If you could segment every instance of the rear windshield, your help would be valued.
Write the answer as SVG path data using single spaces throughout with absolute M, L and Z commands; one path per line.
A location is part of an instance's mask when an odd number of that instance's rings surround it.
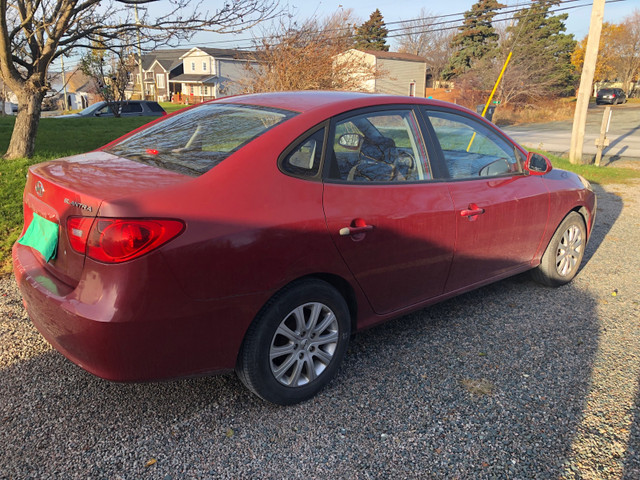
M 169 118 L 125 139 L 105 150 L 113 154 L 147 164 L 194 176 L 200 175 L 208 171 L 243 146 L 276 125 L 294 116 L 295 112 L 255 106 L 214 103 L 202 105 Z
M 612 89 L 603 89 L 599 91 L 599 94 L 609 94 L 614 93 L 614 90 Z

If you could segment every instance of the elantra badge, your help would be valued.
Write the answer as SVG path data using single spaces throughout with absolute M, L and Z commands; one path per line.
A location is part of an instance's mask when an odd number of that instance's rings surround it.
M 77 208 L 90 212 L 92 212 L 92 207 L 88 205 L 75 201 L 73 201 L 67 198 L 64 198 L 64 203 Z
M 35 191 L 38 196 L 41 197 L 43 196 L 45 190 L 43 185 L 41 181 L 37 181 L 37 182 L 35 185 Z

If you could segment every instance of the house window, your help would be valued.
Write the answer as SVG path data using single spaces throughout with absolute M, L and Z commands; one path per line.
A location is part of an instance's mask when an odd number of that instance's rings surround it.
M 165 88 L 165 79 L 164 74 L 156 74 L 156 83 L 158 88 Z
M 207 62 L 203 61 L 202 65 L 202 69 L 205 73 L 207 70 Z
M 191 62 L 191 71 L 194 71 L 195 73 L 196 69 L 196 64 L 195 62 Z
M 145 80 L 152 80 L 153 78 L 153 72 L 145 72 Z
M 416 91 L 416 84 L 415 82 L 411 82 L 409 85 L 409 96 L 414 97 L 415 97 Z
M 202 89 L 203 96 L 207 96 L 209 94 L 208 91 L 208 86 L 203 86 Z

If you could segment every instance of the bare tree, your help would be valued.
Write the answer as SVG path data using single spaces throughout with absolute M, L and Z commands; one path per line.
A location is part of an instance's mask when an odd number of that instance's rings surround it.
M 208 11 L 205 2 L 185 0 L 0 0 L 0 77 L 18 98 L 19 109 L 9 146 L 4 158 L 30 157 L 33 153 L 43 98 L 48 88 L 47 72 L 52 62 L 60 55 L 83 48 L 92 49 L 98 40 L 110 46 L 113 42 L 121 43 L 123 38 L 134 38 L 139 33 L 142 43 L 149 48 L 182 40 L 188 40 L 198 31 L 235 32 L 250 28 L 259 22 L 277 15 L 277 0 L 237 0 L 220 2 L 220 7 L 213 11 Z M 154 9 L 166 13 L 152 14 L 150 6 L 165 7 Z M 137 7 L 141 6 L 141 16 L 137 15 Z
M 302 90 L 359 90 L 363 83 L 379 75 L 374 66 L 366 63 L 360 55 L 342 55 L 353 46 L 352 34 L 354 21 L 350 10 L 346 10 L 332 16 L 321 22 L 310 20 L 300 25 L 281 25 L 281 33 L 263 38 L 257 46 L 255 55 L 249 60 L 246 67 L 248 74 L 244 87 L 245 91 L 252 92 Z
M 403 35 L 399 41 L 398 51 L 421 56 L 426 60 L 428 71 L 436 83 L 442 81 L 442 73 L 448 64 L 455 50 L 451 45 L 452 38 L 456 34 L 456 30 L 443 28 L 442 24 L 436 24 L 436 21 L 432 14 L 423 8 L 420 12 L 419 19 L 407 23 L 403 31 Z
M 97 45 L 94 49 L 89 51 L 81 58 L 80 65 L 81 72 L 91 78 L 95 89 L 108 104 L 116 117 L 120 116 L 121 103 L 125 98 L 124 92 L 129 82 L 129 76 L 135 66 L 135 59 L 131 47 L 127 46 L 128 42 L 124 42 L 124 46 L 106 48 L 104 44 Z

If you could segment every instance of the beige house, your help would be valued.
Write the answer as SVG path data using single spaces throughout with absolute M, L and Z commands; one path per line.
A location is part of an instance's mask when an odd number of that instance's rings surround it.
M 358 90 L 374 93 L 379 93 L 408 96 L 425 97 L 425 91 L 427 71 L 426 59 L 416 55 L 404 53 L 350 49 L 335 60 L 340 61 L 340 57 L 347 58 L 355 56 L 366 65 L 373 67 L 382 74 L 374 78 L 363 79 L 361 88 Z

